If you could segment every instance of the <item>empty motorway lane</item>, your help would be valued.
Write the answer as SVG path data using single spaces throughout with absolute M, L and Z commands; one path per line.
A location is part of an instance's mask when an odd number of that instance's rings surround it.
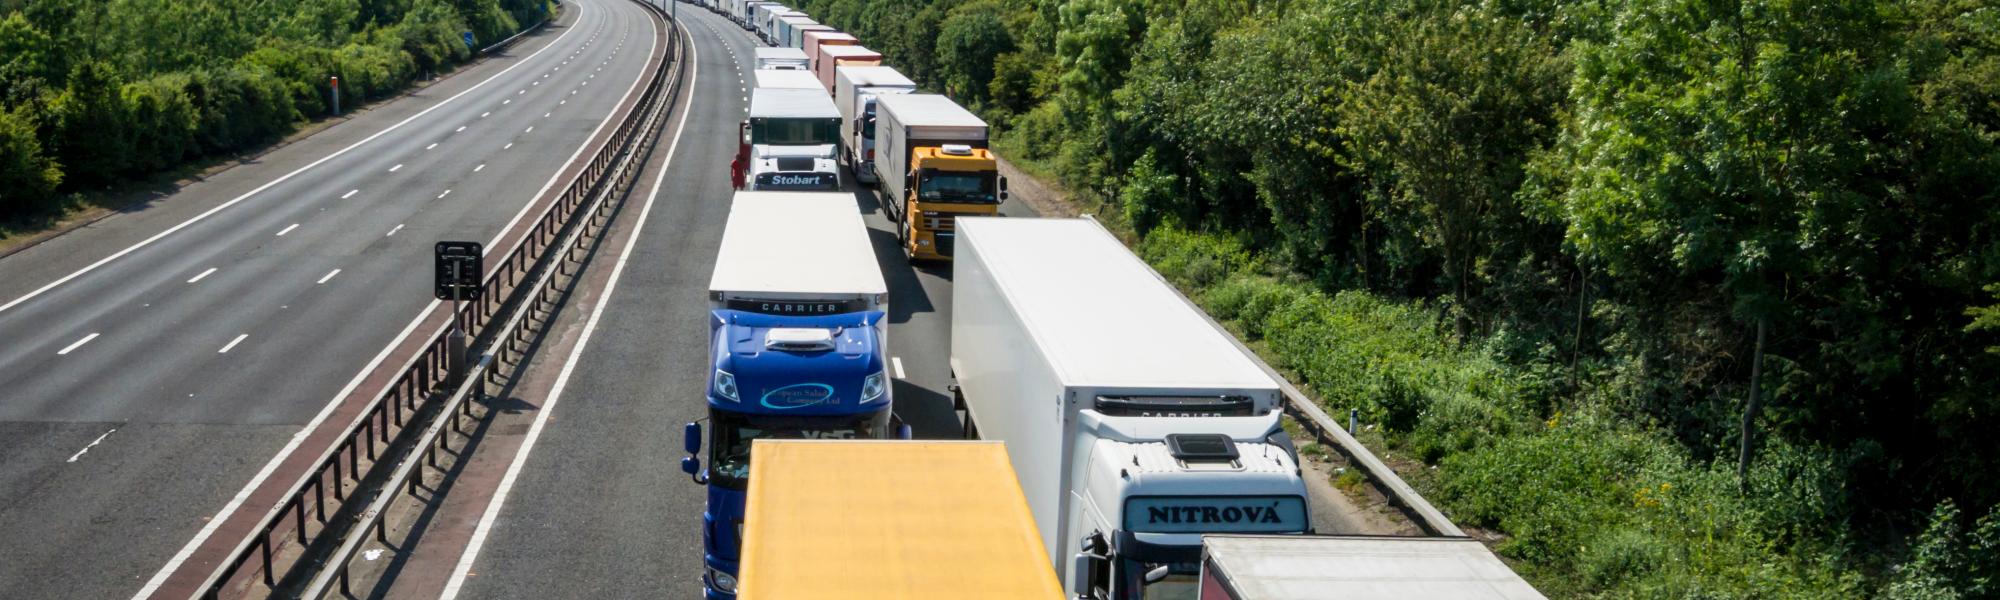
M 657 48 L 658 23 L 624 0 L 572 0 L 561 20 L 496 59 L 183 189 L 149 209 L 115 217 L 0 260 L 0 463 L 0 586 L 7 597 L 104 598 L 139 594 L 255 478 L 397 341 L 429 307 L 430 245 L 441 238 L 491 242 L 515 224 L 633 88 Z

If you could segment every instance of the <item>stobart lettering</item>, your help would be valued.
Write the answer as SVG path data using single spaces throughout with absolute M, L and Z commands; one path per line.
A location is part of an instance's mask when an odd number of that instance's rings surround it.
M 1166 523 L 1180 524 L 1185 523 L 1220 524 L 1260 523 L 1281 524 L 1277 502 L 1267 507 L 1251 505 L 1218 507 L 1214 506 L 1156 506 L 1147 508 L 1149 522 L 1157 524 Z

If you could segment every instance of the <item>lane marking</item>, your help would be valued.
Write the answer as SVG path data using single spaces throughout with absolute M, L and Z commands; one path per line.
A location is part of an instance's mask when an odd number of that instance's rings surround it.
M 532 60 L 558 43 L 576 29 L 572 28 L 567 30 L 549 45 L 467 89 L 363 139 L 268 182 L 115 253 L 0 306 L 1 313 L 126 255 L 153 243 L 283 182 L 297 175 L 327 162 L 445 106 Z M 164 580 L 169 571 L 161 571 L 142 589 L 140 597 L 150 595 Z M 199 535 L 204 539 L 214 531 L 212 526 Z M 168 566 L 175 567 L 186 558 L 181 556 Z M 191 554 L 194 546 L 188 546 L 182 554 Z
M 504 147 L 503 145 L 503 150 L 510 149 L 515 144 L 511 142 L 507 143 Z
M 534 128 L 532 125 L 524 130 L 524 133 L 531 133 Z
M 403 164 L 398 163 L 388 170 L 390 172 L 395 172 L 401 169 L 403 166 Z
M 486 112 L 483 112 L 480 117 L 481 118 L 485 118 L 491 115 L 490 111 Z
M 335 268 L 316 282 L 316 285 L 324 284 L 328 281 L 332 279 L 341 272 L 341 269 Z
M 439 597 L 443 600 L 454 600 L 460 592 L 471 569 L 531 451 L 543 430 L 600 320 L 605 307 L 609 305 L 617 284 L 638 241 L 674 158 L 679 142 L 684 137 L 687 118 L 691 112 L 697 95 L 690 93 L 682 111 L 674 139 L 652 185 L 627 244 L 622 250 L 597 304 L 593 309 L 581 335 L 513 459 L 489 501 L 465 549 Z M 698 50 L 690 44 L 690 82 L 698 81 L 699 63 Z M 685 33 L 686 27 L 675 24 Z
M 66 462 L 71 463 L 75 462 L 92 448 L 98 445 L 109 435 L 118 429 L 112 428 L 99 436 L 76 453 L 68 458 Z
M 89 342 L 95 338 L 99 337 L 100 333 L 91 333 L 67 346 L 57 352 L 58 355 L 65 355 Z
M 185 282 L 190 284 L 195 283 L 203 279 L 219 269 L 215 267 L 211 267 L 190 279 Z
M 503 105 L 511 103 L 511 99 L 505 99 L 507 100 L 503 100 Z
M 358 189 L 354 189 L 341 196 L 340 199 L 347 199 L 353 196 L 358 193 Z
M 474 173 L 478 172 L 482 170 L 486 165 L 482 163 L 483 164 L 477 165 L 473 171 Z
M 404 224 L 399 224 L 393 228 L 388 233 L 385 237 L 394 235 L 404 227 Z
M 300 224 L 294 223 L 278 232 L 277 232 L 276 236 L 283 236 L 297 228 Z
M 437 199 L 443 199 L 451 193 L 451 189 L 447 189 L 442 193 L 437 196 Z
M 905 379 L 905 374 L 903 366 L 899 356 L 892 356 L 892 363 L 895 379 Z
M 218 352 L 220 354 L 224 354 L 228 352 L 237 345 L 247 338 L 247 333 L 243 334 L 240 334 L 230 342 L 221 348 Z
M 462 132 L 468 127 L 464 126 L 460 126 L 455 130 L 455 134 L 457 132 Z
M 424 149 L 427 150 L 433 149 L 439 144 L 435 142 L 430 144 Z

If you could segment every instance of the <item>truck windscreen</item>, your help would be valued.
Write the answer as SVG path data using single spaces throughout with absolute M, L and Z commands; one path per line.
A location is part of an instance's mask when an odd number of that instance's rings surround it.
M 923 201 L 967 203 L 994 203 L 998 202 L 995 180 L 997 175 L 993 172 L 960 172 L 925 169 L 919 173 L 919 199 Z
M 772 145 L 812 145 L 833 144 L 837 142 L 838 119 L 827 120 L 794 118 L 769 118 L 753 125 L 753 143 Z
M 709 475 L 712 481 L 725 488 L 747 490 L 752 441 L 756 439 L 883 439 L 888 431 L 890 411 L 882 410 L 871 414 L 816 417 L 798 417 L 757 415 L 718 410 L 710 410 L 713 427 Z

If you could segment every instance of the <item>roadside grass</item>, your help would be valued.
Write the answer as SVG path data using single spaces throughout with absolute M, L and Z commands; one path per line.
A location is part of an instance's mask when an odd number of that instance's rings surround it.
M 1867 583 L 1849 561 L 1812 531 L 1838 495 L 1830 457 L 1780 444 L 1768 447 L 1753 469 L 1749 493 L 1739 493 L 1732 466 L 1694 460 L 1663 434 L 1621 418 L 1589 392 L 1557 399 L 1526 369 L 1506 364 L 1475 340 L 1460 344 L 1433 305 L 1353 291 L 1327 293 L 1288 278 L 1231 237 L 1162 228 L 1152 231 L 1134 247 L 1155 268 L 1337 415 L 1355 408 L 1384 453 L 1422 492 L 1456 521 L 1504 534 L 1494 550 L 1512 561 L 1531 582 L 1551 597 L 1832 598 L 1864 596 Z M 1339 477 L 1343 490 L 1361 483 L 1351 469 Z

